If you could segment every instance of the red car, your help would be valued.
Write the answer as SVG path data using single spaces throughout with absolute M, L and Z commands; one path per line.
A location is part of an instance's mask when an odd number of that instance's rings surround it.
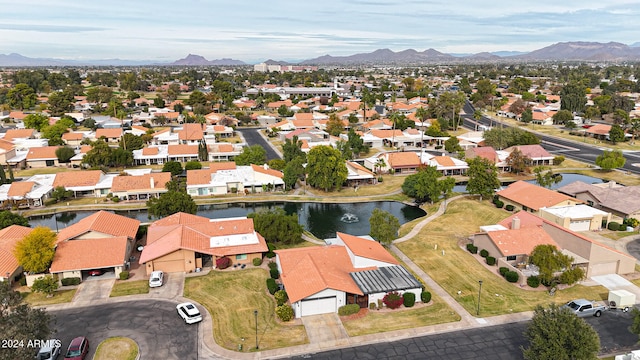
M 99 276 L 103 274 L 104 272 L 103 270 L 97 269 L 95 270 L 91 270 L 88 272 L 89 276 Z
M 75 360 L 84 360 L 88 352 L 89 344 L 88 340 L 84 337 L 75 337 L 71 342 L 65 355 L 64 359 Z

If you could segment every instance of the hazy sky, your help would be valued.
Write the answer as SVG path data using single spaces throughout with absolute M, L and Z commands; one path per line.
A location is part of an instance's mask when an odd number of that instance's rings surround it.
M 333 0 L 311 1 L 256 0 L 250 1 L 185 0 L 179 1 L 155 0 L 110 0 L 104 1 L 72 0 L 0 0 L 0 53 L 8 54 L 14 52 L 30 57 L 45 57 L 69 59 L 121 59 L 174 61 L 190 53 L 201 55 L 208 59 L 232 58 L 254 64 L 268 59 L 283 60 L 303 60 L 325 55 L 348 55 L 386 48 L 396 51 L 412 48 L 419 51 L 431 48 L 447 53 L 475 53 L 485 51 L 530 51 L 563 41 L 613 41 L 630 44 L 640 41 L 640 1 L 604 0 L 505 1 L 441 0 Z

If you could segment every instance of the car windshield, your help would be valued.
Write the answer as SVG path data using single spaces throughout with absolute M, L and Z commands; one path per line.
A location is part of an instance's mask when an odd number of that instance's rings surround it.
M 574 302 L 570 302 L 568 305 L 570 308 L 575 310 L 579 308 L 579 305 L 578 304 Z
M 157 277 L 155 277 L 150 279 L 152 280 L 150 281 L 154 282 L 159 281 L 159 278 Z
M 37 359 L 40 360 L 47 360 L 51 358 L 51 356 L 50 352 L 40 352 L 38 355 Z

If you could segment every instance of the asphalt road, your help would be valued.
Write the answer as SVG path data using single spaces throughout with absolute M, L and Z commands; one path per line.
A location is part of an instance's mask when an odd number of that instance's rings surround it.
M 241 132 L 245 140 L 249 146 L 258 145 L 262 147 L 266 150 L 267 156 L 267 160 L 277 159 L 281 159 L 281 157 L 270 145 L 262 136 L 259 132 L 262 129 L 254 128 L 244 128 L 242 129 L 236 129 L 236 131 Z
M 122 336 L 129 337 L 138 343 L 141 355 L 140 359 L 198 359 L 198 346 L 197 342 L 199 325 L 187 325 L 178 315 L 175 308 L 175 304 L 167 301 L 147 300 L 139 300 L 127 302 L 99 305 L 92 307 L 84 307 L 50 312 L 55 316 L 53 327 L 56 331 L 51 338 L 62 340 L 62 358 L 67 347 L 72 339 L 78 336 L 85 336 L 89 341 L 90 347 L 87 359 L 92 359 L 98 344 L 105 339 L 114 336 Z
M 595 164 L 595 159 L 607 148 L 601 148 L 591 144 L 570 141 L 550 136 L 537 134 L 541 141 L 541 145 L 551 153 L 563 156 L 588 163 Z M 475 129 L 476 122 L 488 126 L 492 124 L 496 127 L 497 121 L 484 116 L 480 120 L 476 121 L 473 117 L 474 109 L 468 101 L 464 106 L 463 125 L 470 129 Z M 627 160 L 623 169 L 633 173 L 640 174 L 640 154 L 636 152 L 624 152 L 623 154 Z M 506 124 L 503 124 L 504 127 L 510 127 Z
M 473 359 L 482 360 L 494 360 L 499 359 L 510 360 L 523 359 L 521 348 L 528 345 L 523 333 L 529 322 L 521 322 L 496 326 L 466 330 L 420 337 L 385 343 L 354 347 L 313 354 L 306 354 L 295 358 L 314 359 L 432 359 L 465 360 Z M 629 332 L 628 328 L 632 321 L 630 313 L 612 311 L 604 313 L 599 319 L 594 317 L 584 319 L 594 327 L 600 336 L 601 344 L 601 354 L 620 353 L 626 352 L 637 348 L 638 336 Z

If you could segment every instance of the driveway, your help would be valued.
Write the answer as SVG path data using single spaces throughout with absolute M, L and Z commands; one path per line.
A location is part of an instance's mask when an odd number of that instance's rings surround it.
M 337 314 L 335 312 L 330 314 L 324 314 L 302 317 L 302 321 L 308 336 L 310 344 L 316 344 L 331 341 L 337 341 L 341 339 L 348 339 L 348 336 Z
M 87 305 L 100 300 L 108 299 L 116 279 L 102 279 L 94 278 L 89 281 L 85 281 L 80 284 L 72 301 L 73 304 L 78 306 Z
M 149 296 L 152 298 L 177 299 L 176 298 L 183 295 L 184 284 L 185 274 L 177 272 L 175 273 L 164 273 L 164 283 L 161 287 L 151 288 L 149 290 Z
M 640 298 L 640 287 L 639 287 L 627 280 L 621 276 L 616 274 L 605 275 L 595 276 L 591 277 L 592 280 L 605 287 L 609 290 L 626 290 L 636 295 L 636 304 Z

